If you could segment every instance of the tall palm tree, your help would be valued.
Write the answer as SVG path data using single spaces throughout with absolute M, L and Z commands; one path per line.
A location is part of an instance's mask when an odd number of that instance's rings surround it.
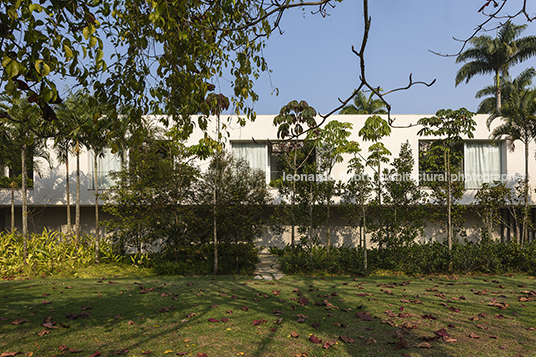
M 27 263 L 28 210 L 27 186 L 28 174 L 28 164 L 33 165 L 34 153 L 50 161 L 46 151 L 42 150 L 45 143 L 44 139 L 46 135 L 42 130 L 42 113 L 39 107 L 31 103 L 25 98 L 18 99 L 2 96 L 0 107 L 8 113 L 1 118 L 5 128 L 9 131 L 9 136 L 11 140 L 12 150 L 18 152 L 20 149 L 20 165 L 15 166 L 15 160 L 12 161 L 13 167 L 17 172 L 20 168 L 21 176 L 22 212 L 23 262 Z M 13 191 L 14 185 L 12 183 L 12 214 L 13 216 L 14 198 Z M 12 219 L 12 229 L 13 227 L 13 217 Z
M 456 63 L 465 63 L 456 74 L 455 82 L 456 86 L 463 81 L 468 82 L 473 76 L 483 74 L 494 74 L 495 78 L 496 94 L 496 108 L 500 110 L 501 104 L 501 87 L 500 76 L 508 76 L 510 67 L 531 57 L 536 55 L 536 36 L 530 36 L 518 38 L 523 31 L 527 28 L 527 25 L 516 25 L 509 21 L 500 28 L 495 38 L 485 35 L 474 37 L 469 42 L 473 47 L 461 53 L 456 59 Z
M 518 236 L 518 240 L 521 244 L 528 239 L 528 228 L 529 210 L 528 206 L 529 186 L 528 168 L 529 160 L 529 143 L 536 139 L 536 90 L 523 90 L 511 94 L 508 101 L 503 104 L 500 109 L 493 112 L 487 122 L 488 128 L 495 119 L 501 117 L 504 122 L 492 131 L 491 136 L 495 140 L 505 138 L 513 150 L 515 141 L 522 141 L 525 151 L 525 170 L 524 185 L 523 189 L 524 193 L 524 208 L 522 230 L 522 240 Z
M 344 107 L 340 112 L 340 114 L 387 114 L 385 103 L 380 99 L 373 99 L 374 95 L 372 91 L 368 98 L 363 91 L 359 91 L 354 98 L 353 103 Z
M 526 69 L 522 72 L 512 81 L 510 77 L 501 76 L 500 80 L 501 82 L 501 98 L 502 104 L 509 99 L 512 94 L 518 92 L 518 93 L 523 91 L 532 84 L 532 80 L 536 74 L 534 67 L 531 67 Z M 477 112 L 482 114 L 486 113 L 490 114 L 497 108 L 496 85 L 490 85 L 480 90 L 476 93 L 475 98 L 481 98 L 485 97 L 483 101 L 479 104 Z

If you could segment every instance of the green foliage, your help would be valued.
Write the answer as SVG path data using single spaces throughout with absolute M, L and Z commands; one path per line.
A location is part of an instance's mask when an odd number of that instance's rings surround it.
M 69 237 L 62 233 L 45 230 L 40 234 L 31 234 L 27 241 L 27 266 L 23 260 L 23 245 L 22 236 L 19 232 L 7 233 L 0 233 L 0 275 L 7 277 L 22 274 L 32 276 L 55 276 L 63 270 L 72 270 L 82 267 L 87 267 L 95 263 L 95 239 L 88 235 L 83 236 L 80 244 L 76 245 Z M 109 241 L 101 241 L 100 250 L 103 262 L 118 263 L 122 261 L 122 257 L 114 252 Z
M 17 177 L 13 178 L 12 178 L 5 176 L 0 176 L 0 187 L 3 188 L 12 188 L 12 187 L 17 189 L 21 188 L 22 184 L 22 175 L 18 175 Z M 29 188 L 33 187 L 33 180 L 29 179 L 27 179 L 27 187 L 30 187 Z
M 200 223 L 195 233 L 198 237 L 193 241 L 205 244 L 212 241 L 213 235 L 214 209 L 213 205 L 214 195 L 214 186 L 217 190 L 216 216 L 218 241 L 224 243 L 252 242 L 263 233 L 268 222 L 265 216 L 265 207 L 270 203 L 270 196 L 266 187 L 266 180 L 263 172 L 250 168 L 246 160 L 222 154 L 212 160 L 208 170 L 204 172 L 195 186 L 195 201 L 198 206 L 188 208 L 195 212 L 196 216 Z
M 279 114 L 273 119 L 273 124 L 278 127 L 277 137 L 282 139 L 289 138 L 294 138 L 298 137 L 308 130 L 317 126 L 315 118 L 317 114 L 316 110 L 305 101 L 299 101 L 293 100 L 281 108 Z
M 117 243 L 119 251 L 124 252 L 127 247 L 135 247 L 139 253 L 144 248 L 150 250 L 152 246 L 157 245 L 171 246 L 188 244 L 195 241 L 195 236 L 197 231 L 195 213 L 189 206 L 193 201 L 193 185 L 198 175 L 198 170 L 192 166 L 186 161 L 189 156 L 187 148 L 180 142 L 168 140 L 163 140 L 147 137 L 145 141 L 130 149 L 129 164 L 121 171 L 116 173 L 117 184 L 100 197 L 106 202 L 104 210 L 112 215 L 112 219 L 105 222 L 106 226 L 112 233 L 113 241 Z
M 479 244 L 469 242 L 463 243 L 454 243 L 450 252 L 447 245 L 437 242 L 419 244 L 415 243 L 400 247 L 376 248 L 368 250 L 368 271 L 395 271 L 413 275 L 430 274 L 439 274 L 452 272 L 462 274 L 495 274 L 519 272 L 532 274 L 536 273 L 536 243 L 526 244 L 523 248 L 515 242 L 503 243 L 492 241 L 487 241 Z M 362 274 L 366 272 L 363 266 L 361 248 L 344 247 L 332 247 L 328 255 L 326 248 L 315 247 L 312 254 L 301 247 L 287 247 L 272 251 L 280 255 L 281 269 L 288 274 L 305 274 L 309 273 L 330 274 L 336 273 L 353 274 Z
M 426 197 L 425 193 L 420 189 L 417 182 L 411 178 L 414 165 L 414 161 L 412 151 L 409 142 L 405 142 L 401 146 L 399 157 L 394 159 L 391 170 L 384 170 L 383 199 L 383 205 L 379 208 L 376 204 L 369 208 L 378 213 L 375 216 L 383 218 L 370 222 L 368 231 L 372 232 L 372 241 L 378 243 L 382 246 L 394 248 L 412 244 L 417 239 L 423 235 L 425 224 L 424 219 L 426 211 L 424 204 Z
M 155 275 L 188 275 L 211 274 L 213 270 L 214 259 L 213 248 L 209 243 L 202 245 L 197 245 L 183 246 L 175 251 L 173 257 L 166 255 L 156 255 L 152 258 L 156 261 L 152 266 Z M 258 250 L 254 248 L 254 243 L 242 243 L 238 244 L 223 244 L 219 245 L 218 270 L 219 274 L 252 274 L 258 261 Z
M 475 200 L 474 205 L 478 207 L 476 210 L 476 214 L 480 221 L 480 228 L 482 240 L 489 240 L 493 238 L 492 234 L 496 226 L 501 223 L 507 224 L 502 216 L 500 211 L 503 207 L 515 205 L 515 191 L 505 185 L 507 183 L 495 182 L 493 184 L 483 183 L 482 185 L 475 195 Z
M 346 105 L 340 112 L 340 114 L 387 114 L 386 106 L 384 102 L 380 99 L 374 99 L 375 93 L 371 91 L 370 95 L 367 98 L 364 92 L 361 90 L 354 95 L 353 104 Z

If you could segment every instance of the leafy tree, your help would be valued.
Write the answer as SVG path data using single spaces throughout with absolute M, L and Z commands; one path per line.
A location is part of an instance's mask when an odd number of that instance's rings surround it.
M 315 127 L 317 111 L 306 102 L 293 100 L 281 108 L 280 113 L 274 119 L 273 124 L 278 127 L 277 137 L 286 141 L 282 144 L 284 154 L 282 156 L 284 169 L 284 173 L 291 173 L 294 178 L 298 173 L 310 160 L 314 151 L 314 146 L 300 140 L 299 137 L 306 131 Z M 277 187 L 283 195 L 290 195 L 290 203 L 291 245 L 294 246 L 295 242 L 295 227 L 297 223 L 296 210 L 296 180 L 289 181 L 282 179 L 278 179 L 273 184 Z
M 490 241 L 492 239 L 495 228 L 499 223 L 503 223 L 507 224 L 501 214 L 500 210 L 504 207 L 515 207 L 516 200 L 514 190 L 508 188 L 504 182 L 495 182 L 492 184 L 484 182 L 475 195 L 475 200 L 474 205 L 477 206 L 476 213 L 482 224 L 481 229 L 482 242 Z
M 218 244 L 235 245 L 242 243 L 252 244 L 264 231 L 268 223 L 265 210 L 270 200 L 263 171 L 251 169 L 246 160 L 221 153 L 217 157 L 212 157 L 208 170 L 201 175 L 201 179 L 197 182 L 195 200 L 197 206 L 193 209 L 201 223 L 195 233 L 198 237 L 198 241 L 204 244 L 211 242 L 212 233 L 211 229 L 214 219 L 213 215 L 217 213 L 218 231 Z M 213 209 L 213 186 L 217 184 L 218 197 L 216 210 Z M 237 263 L 239 257 L 235 256 L 235 260 Z
M 324 178 L 317 184 L 320 186 L 320 194 L 324 197 L 326 209 L 326 244 L 328 251 L 331 245 L 330 223 L 331 213 L 330 207 L 333 203 L 333 199 L 337 186 L 335 180 L 331 177 L 332 171 L 336 164 L 343 162 L 343 154 L 348 153 L 350 149 L 350 145 L 348 138 L 351 134 L 352 124 L 347 122 L 343 123 L 333 120 L 328 123 L 321 129 L 309 132 L 310 140 L 313 140 L 316 151 L 316 159 L 320 173 L 324 174 Z
M 22 227 L 24 264 L 27 260 L 28 213 L 28 202 L 27 198 L 28 178 L 28 171 L 33 165 L 33 157 L 34 152 L 38 151 L 37 156 L 43 157 L 50 163 L 50 159 L 45 151 L 40 149 L 45 145 L 43 139 L 46 135 L 38 107 L 32 104 L 26 99 L 15 99 L 4 97 L 0 107 L 7 112 L 0 120 L 4 123 L 4 127 L 10 131 L 11 149 L 15 149 L 15 145 L 21 148 L 14 152 L 20 152 L 20 164 L 22 203 Z M 14 180 L 12 183 L 12 215 L 13 213 L 13 196 Z M 30 161 L 30 167 L 27 166 Z
M 353 104 L 346 105 L 340 112 L 340 114 L 387 114 L 385 103 L 380 99 L 374 99 L 374 91 L 367 97 L 363 91 L 358 91 L 353 100 Z
M 473 76 L 480 74 L 494 74 L 495 78 L 496 100 L 496 109 L 500 109 L 502 101 L 501 96 L 501 85 L 500 76 L 508 76 L 510 67 L 531 57 L 536 55 L 536 36 L 530 36 L 519 38 L 520 34 L 527 28 L 527 25 L 515 25 L 509 20 L 498 31 L 496 38 L 485 35 L 472 38 L 469 43 L 474 46 L 459 54 L 456 60 L 457 63 L 465 63 L 457 73 L 455 81 L 456 86 L 465 80 L 466 84 Z
M 383 119 L 379 116 L 375 115 L 367 118 L 363 127 L 359 132 L 359 136 L 361 136 L 364 141 L 370 141 L 373 143 L 368 147 L 369 155 L 367 159 L 366 165 L 374 169 L 375 173 L 375 178 L 377 186 L 377 195 L 376 199 L 381 207 L 382 202 L 381 195 L 382 188 L 381 187 L 381 164 L 389 162 L 388 156 L 392 154 L 381 141 L 384 137 L 389 136 L 391 132 L 391 128 L 385 119 Z
M 510 77 L 501 76 L 501 96 L 502 104 L 509 100 L 510 96 L 515 93 L 523 91 L 532 84 L 532 80 L 536 75 L 536 71 L 532 66 L 522 72 L 512 81 Z M 496 101 L 496 85 L 492 85 L 484 88 L 476 93 L 475 98 L 481 98 L 487 96 L 479 105 L 477 112 L 480 113 L 487 113 L 491 114 L 497 108 Z
M 443 109 L 438 111 L 434 117 L 424 118 L 419 119 L 418 124 L 424 127 L 418 131 L 418 136 L 431 136 L 440 137 L 435 141 L 433 149 L 431 148 L 432 153 L 428 158 L 428 162 L 438 168 L 445 173 L 445 185 L 440 185 L 441 181 L 437 181 L 436 188 L 435 204 L 441 204 L 445 203 L 447 210 L 447 218 L 446 222 L 447 234 L 447 240 L 449 251 L 452 249 L 453 227 L 452 216 L 452 208 L 453 202 L 460 199 L 463 194 L 463 183 L 458 182 L 453 185 L 459 188 L 453 187 L 452 176 L 456 163 L 460 157 L 454 153 L 454 146 L 458 143 L 464 142 L 462 136 L 473 138 L 476 122 L 472 119 L 475 114 L 464 108 L 457 109 L 459 110 Z
M 126 247 L 134 247 L 139 251 L 161 245 L 171 258 L 178 256 L 180 247 L 194 243 L 200 244 L 197 233 L 201 227 L 191 206 L 195 204 L 194 195 L 194 184 L 199 174 L 199 170 L 189 163 L 193 153 L 182 142 L 170 136 L 161 136 L 156 132 L 151 130 L 144 140 L 132 146 L 129 152 L 129 162 L 121 171 L 114 174 L 117 180 L 114 186 L 100 196 L 105 202 L 104 211 L 114 216 L 104 224 L 110 230 L 120 251 L 125 251 Z
M 365 172 L 365 167 L 359 154 L 361 150 L 357 142 L 351 140 L 348 151 L 354 156 L 349 160 L 348 167 L 348 173 L 352 175 L 351 179 L 342 185 L 341 203 L 344 214 L 350 226 L 355 227 L 359 227 L 359 246 L 363 248 L 363 264 L 365 272 L 368 268 L 367 245 L 366 237 L 367 229 L 367 203 L 369 202 L 373 188 L 368 176 Z
M 524 144 L 525 168 L 525 173 L 523 185 L 523 197 L 524 205 L 522 237 L 518 237 L 521 243 L 528 241 L 529 211 L 529 180 L 528 176 L 529 154 L 529 143 L 536 139 L 536 91 L 532 90 L 524 89 L 519 91 L 515 91 L 511 93 L 509 98 L 500 109 L 493 112 L 488 119 L 487 124 L 489 128 L 493 121 L 499 117 L 503 119 L 502 124 L 493 129 L 491 136 L 494 140 L 499 140 L 505 138 L 513 151 L 515 141 L 520 141 Z
M 375 228 L 371 227 L 375 234 L 375 240 L 388 248 L 397 248 L 410 245 L 415 242 L 415 239 L 423 235 L 425 224 L 423 220 L 425 216 L 425 208 L 424 203 L 426 196 L 412 176 L 415 163 L 409 141 L 401 145 L 399 157 L 394 159 L 390 170 L 384 170 L 385 183 L 384 184 L 384 205 L 382 211 L 382 224 Z

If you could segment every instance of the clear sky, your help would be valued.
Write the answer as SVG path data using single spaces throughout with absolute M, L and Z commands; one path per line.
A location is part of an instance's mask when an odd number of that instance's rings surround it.
M 486 0 L 370 0 L 369 14 L 372 18 L 370 37 L 366 52 L 367 77 L 372 86 L 381 86 L 385 91 L 408 85 L 409 73 L 413 74 L 414 81 L 437 82 L 430 88 L 418 85 L 406 91 L 390 94 L 387 98 L 392 105 L 392 114 L 433 114 L 441 108 L 457 109 L 463 106 L 475 112 L 480 101 L 474 98 L 475 92 L 494 82 L 491 75 L 474 77 L 468 84 L 462 83 L 455 88 L 455 75 L 461 64 L 455 64 L 455 57 L 439 57 L 428 50 L 455 55 L 462 45 L 452 37 L 464 39 L 471 35 L 475 27 L 486 18 L 477 11 Z M 285 13 L 281 23 L 282 35 L 276 33 L 268 41 L 264 54 L 272 72 L 269 76 L 265 74 L 256 82 L 256 90 L 260 97 L 254 108 L 258 114 L 276 114 L 283 105 L 294 99 L 305 100 L 323 114 L 338 106 L 338 98 L 347 98 L 359 82 L 359 60 L 351 51 L 352 44 L 359 49 L 363 32 L 363 13 L 361 0 L 345 0 L 332 9 L 328 18 L 311 14 L 311 9 L 302 10 L 294 9 Z M 513 76 L 525 68 L 536 65 L 536 57 L 512 68 Z M 530 24 L 521 36 L 536 35 L 536 24 Z M 229 90 L 225 78 L 219 81 L 217 91 L 225 92 Z M 511 9 L 520 8 L 522 0 L 510 0 Z M 277 86 L 279 90 L 279 96 L 271 94 Z M 515 23 L 526 23 L 520 17 Z M 494 37 L 496 30 L 486 33 Z

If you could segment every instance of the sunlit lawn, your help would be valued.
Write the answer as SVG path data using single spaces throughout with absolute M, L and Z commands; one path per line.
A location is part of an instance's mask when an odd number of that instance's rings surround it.
M 536 292 L 536 281 L 528 276 L 407 278 L 401 277 L 377 277 L 373 278 L 288 276 L 278 281 L 261 281 L 242 276 L 203 277 L 164 277 L 84 279 L 0 281 L 0 353 L 21 352 L 20 356 L 111 356 L 124 354 L 130 356 L 171 356 L 175 355 L 208 356 L 496 356 L 534 355 L 536 351 L 536 304 L 530 292 Z

